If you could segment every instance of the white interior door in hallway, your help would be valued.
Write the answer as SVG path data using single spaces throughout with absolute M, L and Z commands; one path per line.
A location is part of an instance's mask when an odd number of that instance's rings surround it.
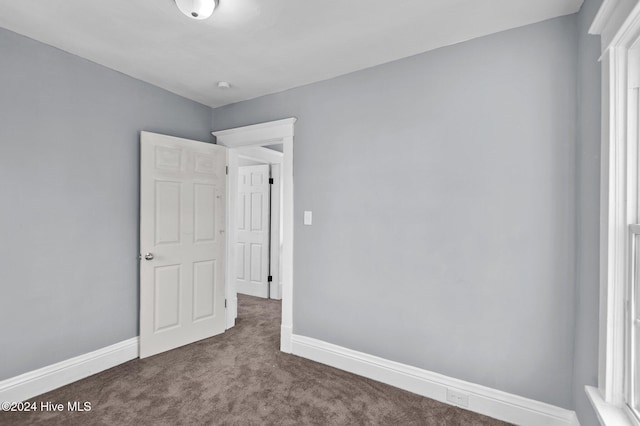
M 236 257 L 236 288 L 239 293 L 265 298 L 269 298 L 269 252 L 270 236 L 269 209 L 270 205 L 269 196 L 269 165 L 239 167 L 238 181 L 237 230 Z
M 146 357 L 224 332 L 225 328 L 225 254 L 226 176 L 227 149 L 221 146 L 146 132 L 141 133 L 141 200 L 140 237 L 141 253 L 140 278 L 140 358 Z

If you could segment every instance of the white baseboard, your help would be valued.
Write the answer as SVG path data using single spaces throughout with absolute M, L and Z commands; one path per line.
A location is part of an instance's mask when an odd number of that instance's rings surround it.
M 15 402 L 23 401 L 42 394 L 118 365 L 138 357 L 138 336 L 107 347 L 38 369 L 15 377 L 0 381 L 0 401 Z
M 236 296 L 227 298 L 228 305 L 226 311 L 226 330 L 227 330 L 235 326 L 236 320 L 237 319 L 238 305 L 237 293 L 233 293 Z
M 280 350 L 285 353 L 292 353 L 292 328 L 288 326 L 281 325 L 281 343 Z
M 580 426 L 575 412 L 548 404 L 482 386 L 356 351 L 304 336 L 292 335 L 291 342 L 293 354 L 381 382 L 451 405 L 455 405 L 447 400 L 447 389 L 467 395 L 469 405 L 462 408 L 514 424 L 525 426 Z
M 268 298 L 268 289 L 265 293 L 265 288 L 261 288 L 257 285 L 244 283 L 236 283 L 237 294 L 242 294 L 246 295 L 265 299 Z

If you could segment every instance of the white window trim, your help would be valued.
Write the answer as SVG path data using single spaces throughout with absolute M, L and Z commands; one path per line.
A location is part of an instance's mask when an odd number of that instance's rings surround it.
M 640 39 L 640 5 L 637 0 L 604 0 L 589 32 L 601 36 L 602 46 L 602 115 L 600 268 L 600 315 L 598 388 L 587 387 L 587 393 L 602 424 L 607 425 L 635 424 L 625 403 L 625 299 L 628 289 L 630 264 L 629 225 L 638 222 L 637 185 L 637 137 L 638 119 L 636 82 L 630 81 L 629 76 L 637 74 L 640 69 L 634 61 L 629 61 Z
M 634 300 L 638 300 L 635 294 L 637 290 L 637 270 L 638 266 L 637 257 L 639 247 L 637 243 L 640 236 L 640 225 L 634 224 L 629 226 L 629 268 L 628 285 L 626 298 L 625 315 L 626 328 L 625 331 L 625 342 L 628 342 L 625 348 L 626 362 L 625 366 L 629 373 L 625 374 L 626 382 L 625 388 L 627 400 L 636 400 L 636 395 L 639 389 L 633 389 L 632 383 L 637 371 L 638 365 L 634 365 L 633 360 L 637 360 L 636 353 L 637 345 L 634 320 L 637 316 L 636 312 L 639 307 L 634 305 Z M 640 426 L 638 409 L 634 410 L 627 405 L 626 408 L 635 426 Z M 635 103 L 637 104 L 637 89 Z

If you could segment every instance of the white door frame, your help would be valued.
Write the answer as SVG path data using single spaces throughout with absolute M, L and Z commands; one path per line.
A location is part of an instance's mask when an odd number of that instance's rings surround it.
M 274 182 L 271 187 L 270 200 L 270 274 L 272 277 L 272 282 L 269 288 L 269 297 L 273 299 L 281 300 L 282 296 L 282 285 L 280 269 L 282 268 L 281 261 L 282 225 L 281 204 L 282 198 L 281 163 L 272 163 L 270 166 L 271 177 Z
M 233 225 L 235 220 L 229 209 L 235 208 L 237 188 L 237 165 L 238 148 L 247 147 L 257 147 L 283 143 L 282 163 L 283 203 L 283 239 L 282 262 L 282 313 L 281 336 L 281 352 L 292 353 L 291 337 L 292 333 L 293 289 L 293 260 L 294 206 L 293 183 L 293 154 L 294 124 L 297 118 L 288 118 L 280 120 L 224 130 L 211 132 L 218 139 L 216 143 L 229 148 L 229 185 L 227 205 L 227 257 L 226 274 L 229 278 L 236 272 L 231 270 L 235 264 L 234 251 L 230 249 L 232 243 L 235 239 L 235 229 Z M 226 295 L 228 301 L 227 316 L 227 328 L 234 326 L 237 313 L 237 295 L 231 279 L 226 279 Z
M 251 146 L 241 147 L 232 150 L 234 154 L 230 154 L 254 161 L 267 164 L 281 164 L 283 160 L 283 153 L 270 149 L 261 147 Z
M 280 300 L 282 297 L 282 284 L 280 274 L 280 247 L 281 213 L 280 202 L 282 197 L 281 182 L 281 170 L 283 158 L 283 153 L 268 148 L 252 146 L 235 148 L 229 151 L 229 164 L 235 164 L 236 157 L 271 165 L 270 172 L 271 176 L 274 180 L 274 186 L 278 187 L 277 189 L 271 188 L 270 201 L 270 256 L 269 260 L 271 273 L 273 280 L 269 287 L 269 298 Z M 228 210 L 231 219 L 229 222 L 231 226 L 235 224 L 236 205 L 230 205 Z M 229 262 L 231 266 L 235 265 L 235 258 L 230 258 Z M 235 177 L 236 170 L 234 165 L 231 172 Z M 232 303 L 237 304 L 237 297 Z M 274 218 L 278 219 L 274 226 Z M 230 241 L 233 241 L 230 236 Z

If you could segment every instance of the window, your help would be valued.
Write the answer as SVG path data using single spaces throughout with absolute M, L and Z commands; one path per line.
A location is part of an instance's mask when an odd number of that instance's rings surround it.
M 640 125 L 638 88 L 640 84 L 640 6 L 636 1 L 604 0 L 589 33 L 602 35 L 602 127 L 601 204 L 600 320 L 598 389 L 588 387 L 587 392 L 603 424 L 626 424 L 640 426 L 640 238 L 638 163 L 639 155 L 638 125 Z
M 640 224 L 634 224 L 629 226 L 629 237 L 630 241 L 629 254 L 629 261 L 630 265 L 626 298 L 625 321 L 625 355 L 626 359 L 624 376 L 626 381 L 625 392 L 625 404 L 630 412 L 630 416 L 635 424 L 640 425 L 640 279 Z
M 624 298 L 624 355 L 625 359 L 623 372 L 624 382 L 624 399 L 625 405 L 634 424 L 640 426 L 640 207 L 638 203 L 640 199 L 640 184 L 639 180 L 640 160 L 640 141 L 638 129 L 640 122 L 640 98 L 639 94 L 640 78 L 640 51 L 637 38 L 628 50 L 621 49 L 619 53 L 625 55 L 627 61 L 626 65 L 627 75 L 626 87 L 627 98 L 625 111 L 627 126 L 626 138 L 627 160 L 626 182 L 628 186 L 626 204 L 629 218 L 633 223 L 628 226 L 628 234 L 627 263 L 628 273 L 625 280 L 626 284 Z

